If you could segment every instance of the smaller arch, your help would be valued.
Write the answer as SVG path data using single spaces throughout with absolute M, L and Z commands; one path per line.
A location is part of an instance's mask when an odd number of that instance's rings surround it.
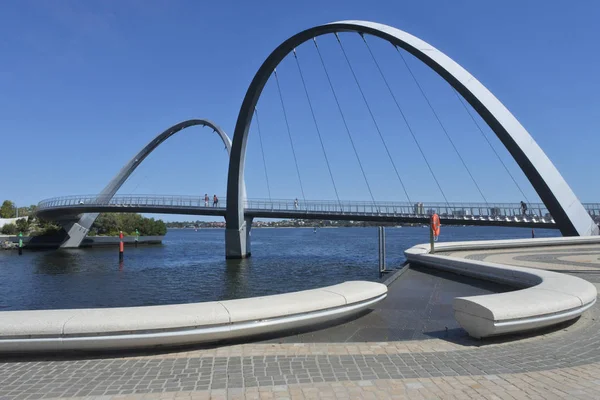
M 107 205 L 118 190 L 141 163 L 150 154 L 167 139 L 177 133 L 187 128 L 195 126 L 205 126 L 210 128 L 218 134 L 226 148 L 229 157 L 231 152 L 232 141 L 228 136 L 220 127 L 210 120 L 206 119 L 190 119 L 172 126 L 161 133 L 154 138 L 149 143 L 124 165 L 114 178 L 105 186 L 98 196 L 98 201 Z M 71 221 L 66 224 L 65 229 L 68 235 L 67 239 L 61 244 L 60 248 L 71 248 L 79 246 L 99 214 L 97 213 L 85 213 L 80 216 L 78 222 Z M 244 182 L 242 191 L 244 200 L 246 191 Z

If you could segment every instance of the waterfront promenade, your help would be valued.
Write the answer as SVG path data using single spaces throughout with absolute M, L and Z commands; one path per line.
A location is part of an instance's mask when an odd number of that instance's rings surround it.
M 71 358 L 5 359 L 0 363 L 0 399 L 99 396 L 103 398 L 213 398 L 227 399 L 290 398 L 405 398 L 428 399 L 434 398 L 479 399 L 574 398 L 587 399 L 600 397 L 600 307 L 595 305 L 576 322 L 535 335 L 478 341 L 456 331 L 449 335 L 434 335 L 422 340 L 385 340 L 385 330 L 372 331 L 368 342 L 351 341 L 317 342 L 310 343 L 301 340 L 291 343 L 280 340 L 157 353 L 75 357 Z M 552 270 L 572 274 L 600 285 L 600 245 L 580 245 L 555 248 L 537 248 L 456 252 L 449 255 Z M 389 286 L 390 298 L 378 305 L 374 312 L 361 318 L 377 317 L 380 307 L 388 307 L 397 291 L 401 292 L 403 280 L 401 276 Z M 341 325 L 356 328 L 360 319 Z M 435 290 L 429 302 L 436 303 Z M 450 295 L 462 296 L 464 291 Z

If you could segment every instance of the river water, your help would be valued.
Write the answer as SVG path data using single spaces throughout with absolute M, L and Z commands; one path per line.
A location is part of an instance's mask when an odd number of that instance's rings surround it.
M 124 263 L 119 265 L 117 248 L 82 249 L 62 251 L 25 251 L 21 257 L 14 251 L 0 251 L 0 310 L 19 310 L 131 306 L 185 303 L 240 298 L 288 292 L 335 284 L 349 280 L 379 280 L 377 228 L 320 228 L 315 234 L 312 228 L 262 228 L 252 230 L 252 257 L 245 260 L 224 260 L 224 231 L 220 229 L 191 229 L 169 230 L 162 245 L 126 247 Z M 387 260 L 388 269 L 399 267 L 404 261 L 403 250 L 416 244 L 429 242 L 428 229 L 420 227 L 386 228 Z M 440 241 L 449 241 L 524 238 L 531 237 L 531 229 L 490 227 L 444 227 Z M 558 231 L 537 229 L 536 237 L 560 236 Z

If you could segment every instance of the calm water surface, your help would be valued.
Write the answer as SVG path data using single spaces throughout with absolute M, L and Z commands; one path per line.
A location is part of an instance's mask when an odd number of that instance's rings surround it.
M 224 231 L 219 229 L 189 230 L 169 230 L 162 245 L 125 248 L 125 262 L 119 266 L 117 248 L 91 249 L 60 251 L 27 251 L 20 257 L 16 251 L 0 251 L 0 310 L 16 310 L 131 306 L 184 303 L 239 298 L 301 290 L 334 284 L 349 280 L 378 280 L 377 228 L 322 228 L 313 234 L 313 229 L 293 228 L 265 229 L 252 230 L 252 257 L 245 260 L 224 260 Z M 428 242 L 428 229 L 418 227 L 386 228 L 388 268 L 400 266 L 404 262 L 403 250 L 416 244 Z M 531 237 L 531 230 L 521 228 L 475 227 L 444 227 L 440 241 L 499 239 Z M 560 236 L 558 231 L 537 229 L 536 237 Z

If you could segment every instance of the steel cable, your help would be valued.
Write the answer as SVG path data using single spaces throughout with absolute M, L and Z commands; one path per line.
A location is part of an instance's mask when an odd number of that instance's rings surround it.
M 278 77 L 277 71 L 278 70 L 274 69 L 274 74 L 281 103 L 282 108 L 286 126 L 289 139 L 292 150 L 295 165 L 299 181 L 301 191 L 304 202 L 306 205 L 306 199 L 301 178 L 297 159 L 295 149 L 292 138 L 286 110 L 283 99 L 280 85 Z
M 426 94 L 417 79 L 412 70 L 406 61 L 403 55 L 398 47 L 394 45 L 394 46 L 418 88 L 421 93 L 426 101 L 434 116 L 440 126 L 460 160 L 474 184 L 487 206 L 488 203 L 487 200 L 461 155 L 442 122 Z
M 338 192 L 327 155 L 322 137 L 316 118 L 310 97 L 307 88 L 303 73 L 295 50 L 294 48 L 293 52 L 296 63 L 299 73 L 304 89 L 311 113 L 312 117 L 319 139 L 320 143 L 329 173 L 333 186 L 335 194 L 339 205 L 342 212 L 343 208 Z
M 270 187 L 267 170 L 266 164 L 266 160 L 264 150 L 260 125 L 257 109 L 255 106 L 254 113 L 256 118 L 257 124 L 257 129 L 261 151 L 265 175 L 265 179 L 266 181 L 269 199 L 270 202 L 272 202 Z
M 313 38 L 313 42 L 317 51 L 321 64 L 322 65 L 328 82 L 333 94 L 338 109 L 341 116 L 352 147 L 360 168 L 368 190 L 372 201 L 376 209 L 376 203 L 370 186 L 363 167 L 350 131 L 342 109 L 337 96 L 323 58 L 319 48 L 317 44 L 316 38 Z
M 479 124 L 476 120 L 472 113 L 465 103 L 465 101 L 456 90 L 452 87 L 453 91 L 477 128 L 504 168 L 516 186 L 519 191 L 525 199 L 528 204 L 530 204 L 529 200 L 520 186 L 510 171 L 507 166 L 501 158 L 496 150 Z
M 361 34 L 365 43 L 374 62 L 386 86 L 409 131 L 409 132 L 412 137 L 432 176 L 439 190 L 442 195 L 447 206 L 449 207 L 449 203 L 447 198 L 426 156 L 405 114 L 389 84 L 382 71 L 370 48 L 363 35 Z
M 356 83 L 363 100 L 369 113 L 380 138 L 395 172 L 409 203 L 411 203 L 411 200 L 403 181 L 401 178 L 387 145 L 384 139 L 378 124 L 377 123 L 374 115 L 370 107 L 357 77 L 352 66 L 345 50 L 337 33 L 335 35 L 339 44 L 345 59 Z

